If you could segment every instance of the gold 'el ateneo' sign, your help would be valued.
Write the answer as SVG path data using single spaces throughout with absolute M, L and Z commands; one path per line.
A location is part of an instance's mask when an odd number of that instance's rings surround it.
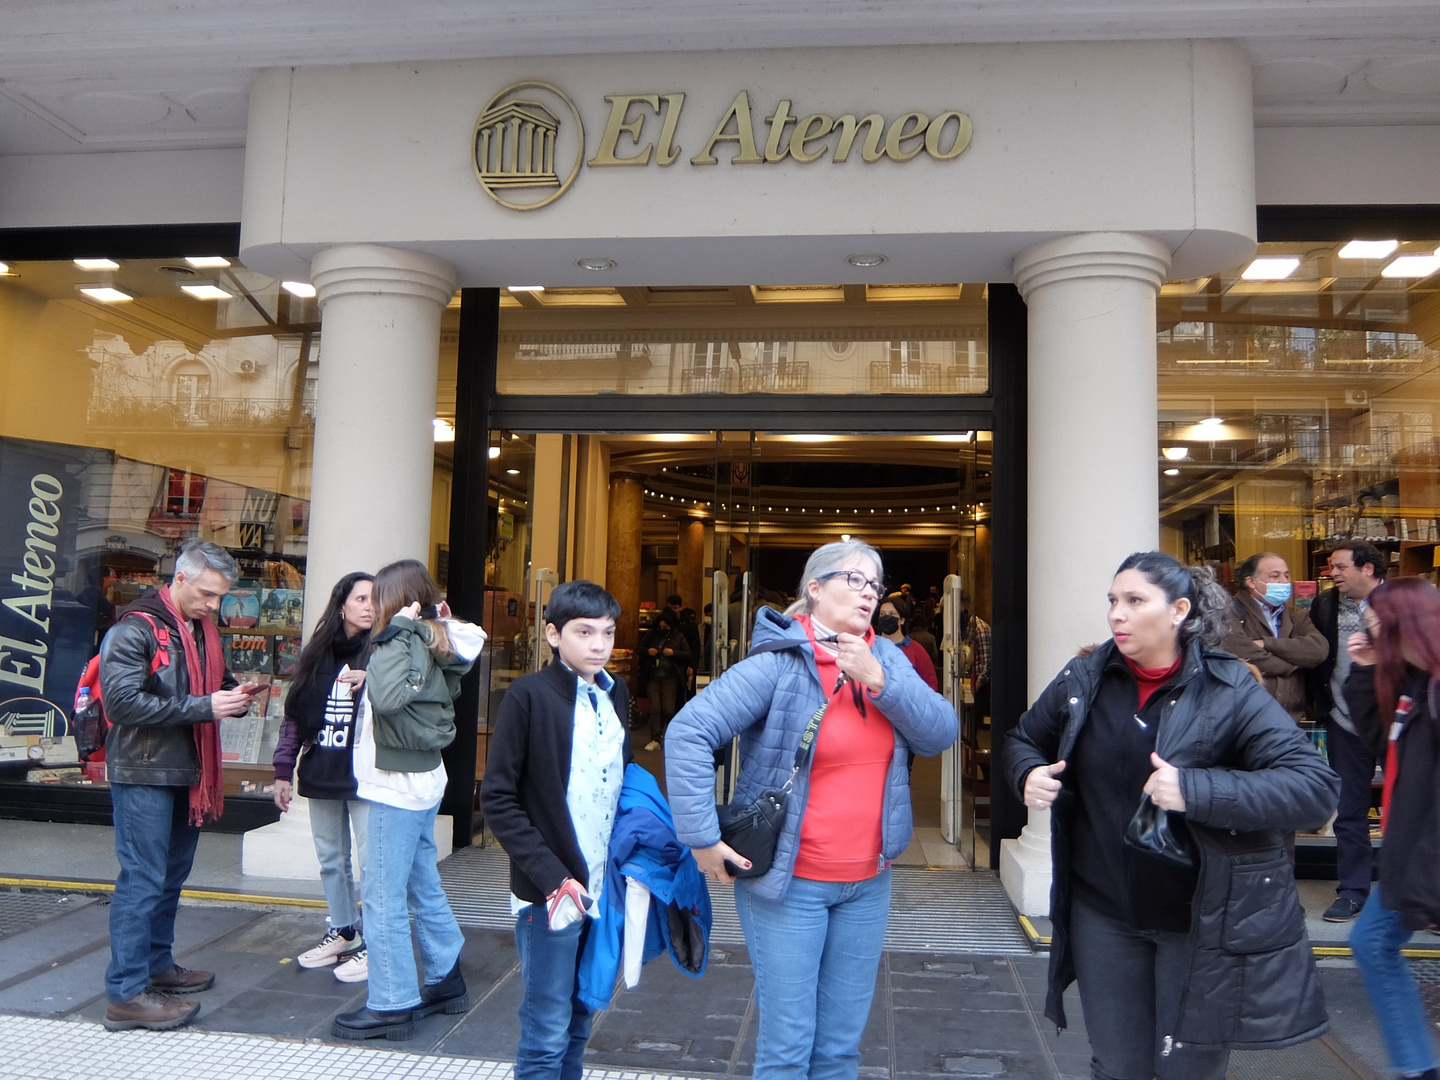
M 595 153 L 588 158 L 583 121 L 575 104 L 560 88 L 543 81 L 522 81 L 507 86 L 488 101 L 475 124 L 471 155 L 478 179 L 488 195 L 507 208 L 530 211 L 553 203 L 573 185 L 582 167 L 669 167 L 682 157 L 682 147 L 677 142 L 686 93 L 604 94 L 610 110 Z M 731 165 L 775 164 L 788 160 L 807 165 L 827 157 L 843 165 L 856 152 L 863 163 L 910 161 L 923 153 L 940 162 L 956 159 L 970 146 L 974 128 L 967 113 L 953 109 L 933 115 L 913 110 L 888 119 L 881 114 L 794 114 L 791 99 L 781 99 L 762 124 L 752 109 L 748 91 L 741 91 L 708 130 L 708 138 L 688 164 L 699 167 L 717 165 L 716 148 L 728 147 Z

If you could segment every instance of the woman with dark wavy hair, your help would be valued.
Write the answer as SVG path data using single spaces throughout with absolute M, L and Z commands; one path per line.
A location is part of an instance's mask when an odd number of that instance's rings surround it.
M 1403 1076 L 1440 1080 L 1435 1040 L 1416 983 L 1400 950 L 1416 931 L 1440 925 L 1440 803 L 1436 783 L 1440 770 L 1440 592 L 1421 578 L 1401 578 L 1375 587 L 1362 614 L 1366 631 L 1351 635 L 1347 643 L 1352 667 L 1343 689 L 1358 736 L 1385 765 L 1381 815 L 1383 835 L 1379 881 L 1352 927 L 1349 943 L 1375 1009 L 1392 1067 Z
M 1221 1080 L 1231 1050 L 1282 1047 L 1323 1033 L 1328 1023 L 1283 835 L 1324 822 L 1337 806 L 1338 781 L 1287 713 L 1234 656 L 1216 650 L 1231 600 L 1207 567 L 1190 567 L 1154 551 L 1133 554 L 1120 564 L 1108 595 L 1111 640 L 1070 660 L 1022 718 L 1005 748 L 1007 779 L 1029 808 L 1053 810 L 1052 943 L 1046 1016 L 1065 1027 L 1062 994 L 1078 980 L 1096 1080 Z M 1162 853 L 1126 842 L 1134 819 L 1163 821 L 1180 843 Z

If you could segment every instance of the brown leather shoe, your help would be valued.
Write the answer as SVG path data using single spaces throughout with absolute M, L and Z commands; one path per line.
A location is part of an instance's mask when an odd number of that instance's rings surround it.
M 194 1019 L 200 1009 L 199 1003 L 184 1002 L 168 994 L 149 989 L 122 1003 L 108 1003 L 102 1023 L 107 1030 L 114 1031 L 141 1028 L 152 1030 L 167 1030 L 181 1027 Z
M 201 992 L 214 985 L 215 977 L 214 972 L 186 969 L 177 964 L 168 971 L 151 978 L 150 988 L 172 995 L 183 995 Z

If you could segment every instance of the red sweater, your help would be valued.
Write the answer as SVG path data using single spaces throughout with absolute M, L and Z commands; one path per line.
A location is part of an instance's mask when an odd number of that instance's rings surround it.
M 867 879 L 879 873 L 882 844 L 882 819 L 885 782 L 895 745 L 893 728 L 866 691 L 866 715 L 861 717 L 849 683 L 833 696 L 820 725 L 809 773 L 809 791 L 794 868 L 794 875 L 812 880 L 849 882 Z M 814 646 L 820 685 L 829 694 L 840 674 L 834 657 L 824 647 Z M 799 617 L 814 645 L 814 633 L 810 618 Z M 873 630 L 867 630 L 866 643 L 873 642 Z
M 930 688 L 938 692 L 938 679 L 934 665 L 923 645 L 907 636 L 900 647 L 909 659 L 917 672 Z

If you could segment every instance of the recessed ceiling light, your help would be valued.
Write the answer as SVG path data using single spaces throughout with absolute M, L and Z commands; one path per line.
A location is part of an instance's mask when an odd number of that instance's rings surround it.
M 833 437 L 827 434 L 799 434 L 790 436 L 791 441 L 806 443 L 821 443 L 830 441 Z
M 1202 426 L 1208 426 L 1210 427 L 1223 425 L 1224 419 L 1219 416 L 1211 416 L 1199 420 L 1198 424 Z
M 512 468 L 506 470 L 507 475 L 515 476 L 520 474 L 520 470 Z
M 103 258 L 77 258 L 72 261 L 78 267 L 85 270 L 114 270 L 119 268 L 119 264 L 111 259 Z
M 882 254 L 870 252 L 872 253 L 858 253 L 847 256 L 846 262 L 858 268 L 869 268 L 881 265 L 887 261 L 887 257 Z
M 488 456 L 491 460 L 499 458 L 501 452 L 500 447 L 496 446 L 491 446 L 488 450 Z
M 1164 469 L 1164 475 L 1169 476 L 1176 476 L 1180 475 L 1180 470 L 1177 468 Z
M 1162 453 L 1165 458 L 1169 460 L 1183 460 L 1188 457 L 1189 452 L 1187 447 L 1180 446 L 1162 447 Z
M 184 284 L 180 286 L 181 290 L 194 298 L 204 300 L 221 300 L 233 298 L 233 294 L 211 283 L 198 283 L 194 284 Z
M 585 270 L 599 272 L 613 270 L 617 265 L 615 261 L 604 257 L 584 257 L 575 261 L 578 267 Z
M 435 418 L 433 422 L 434 442 L 453 442 L 455 439 L 455 430 L 453 425 L 449 421 L 439 418 Z
M 312 284 L 298 281 L 282 281 L 282 287 L 293 295 L 300 298 L 313 298 L 316 294 L 316 289 Z
M 193 267 L 202 269 L 223 268 L 231 266 L 230 260 L 217 256 L 199 256 L 197 257 L 185 257 L 185 262 Z
M 842 542 L 848 542 L 851 538 L 851 534 L 846 533 L 842 533 L 841 538 Z
M 0 261 L 0 275 L 5 275 L 9 274 L 10 270 L 9 264 Z
M 1426 278 L 1440 270 L 1440 249 L 1432 255 L 1410 255 L 1398 257 L 1382 269 L 1381 276 L 1389 278 L 1408 278 L 1415 279 Z
M 1300 266 L 1300 259 L 1296 257 L 1263 257 L 1254 259 L 1242 272 L 1242 278 L 1249 280 L 1282 280 L 1288 278 Z
M 521 292 L 544 292 L 544 286 L 540 285 L 511 285 L 506 287 L 508 291 L 512 293 Z
M 134 299 L 133 295 L 123 290 L 107 285 L 88 285 L 79 287 L 79 291 L 92 299 L 103 302 L 116 302 L 129 301 Z
M 1337 253 L 1339 258 L 1360 260 L 1365 259 L 1376 260 L 1386 258 L 1398 248 L 1398 240 L 1354 240 L 1343 246 Z

